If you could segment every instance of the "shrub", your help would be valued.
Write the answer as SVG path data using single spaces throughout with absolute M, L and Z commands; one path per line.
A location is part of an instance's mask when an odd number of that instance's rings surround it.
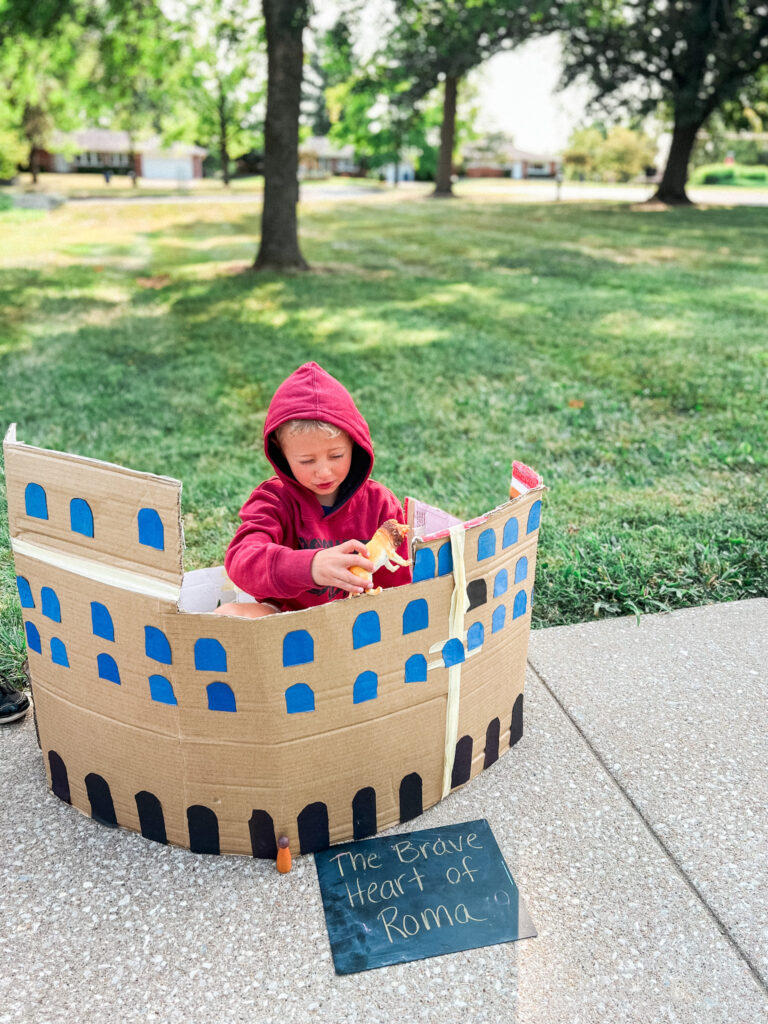
M 574 178 L 595 177 L 599 180 L 612 182 L 617 181 L 626 182 L 643 175 L 645 168 L 653 164 L 656 152 L 656 141 L 640 130 L 620 125 L 614 125 L 608 128 L 598 124 L 575 129 L 569 141 L 569 147 L 563 156 L 567 177 Z
M 718 185 L 741 186 L 747 187 L 752 186 L 762 187 L 768 185 L 768 168 L 761 166 L 749 166 L 734 164 L 714 164 L 700 167 L 694 172 L 691 179 L 693 184 L 700 185 Z

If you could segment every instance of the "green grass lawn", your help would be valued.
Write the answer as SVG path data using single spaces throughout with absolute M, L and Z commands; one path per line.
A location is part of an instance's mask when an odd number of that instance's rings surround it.
M 62 208 L 50 214 L 0 212 L 0 335 L 1 427 L 17 420 L 20 440 L 182 478 L 188 568 L 221 563 L 241 503 L 267 473 L 260 433 L 268 401 L 278 383 L 300 363 L 315 358 L 349 387 L 370 424 L 376 445 L 376 476 L 401 496 L 409 493 L 468 518 L 504 501 L 513 457 L 538 468 L 548 484 L 541 533 L 533 623 L 538 627 L 768 594 L 767 445 L 768 208 L 648 211 L 607 204 L 516 205 L 477 198 L 451 202 L 402 201 L 395 197 L 370 203 L 304 205 L 301 214 L 302 246 L 314 272 L 286 277 L 248 273 L 258 234 L 258 209 L 214 204 Z M 0 510 L 0 671 L 18 680 L 23 647 L 4 510 Z

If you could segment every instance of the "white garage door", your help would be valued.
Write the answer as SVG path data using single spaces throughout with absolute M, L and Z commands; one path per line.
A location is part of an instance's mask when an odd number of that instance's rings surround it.
M 192 160 L 186 157 L 178 158 L 166 157 L 142 156 L 142 177 L 149 179 L 168 179 L 176 181 L 183 181 L 192 180 Z

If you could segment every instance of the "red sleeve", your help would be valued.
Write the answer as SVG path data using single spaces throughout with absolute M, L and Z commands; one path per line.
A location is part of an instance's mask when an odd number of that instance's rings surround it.
M 295 550 L 284 544 L 286 510 L 277 488 L 268 482 L 255 490 L 240 512 L 242 523 L 229 545 L 225 557 L 225 568 L 228 576 L 238 587 L 258 600 L 273 598 L 284 600 L 295 597 L 315 585 L 311 575 L 311 562 L 317 552 L 311 549 Z
M 400 567 L 393 573 L 384 567 L 374 574 L 374 584 L 383 588 L 395 587 L 410 583 L 412 579 L 412 566 Z M 403 524 L 407 521 L 402 507 L 395 495 L 385 489 L 385 501 L 379 519 L 380 523 L 392 518 Z M 398 554 L 404 559 L 408 559 L 410 555 L 410 541 L 406 538 L 398 549 Z

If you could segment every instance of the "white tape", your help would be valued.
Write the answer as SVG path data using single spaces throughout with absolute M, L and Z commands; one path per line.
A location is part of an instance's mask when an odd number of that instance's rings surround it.
M 79 556 L 69 554 L 24 540 L 11 538 L 11 545 L 14 552 L 94 581 L 166 601 L 178 602 L 180 595 L 180 587 L 175 584 L 157 580 L 139 573 L 110 566 Z
M 467 595 L 466 574 L 464 559 L 465 529 L 463 523 L 450 528 L 451 549 L 453 564 L 454 588 L 451 600 L 449 628 L 449 639 L 458 638 L 463 644 L 464 632 L 464 617 L 469 604 Z M 446 712 L 444 762 L 442 797 L 446 797 L 450 793 L 458 731 L 460 699 L 461 663 L 449 667 L 449 673 Z

